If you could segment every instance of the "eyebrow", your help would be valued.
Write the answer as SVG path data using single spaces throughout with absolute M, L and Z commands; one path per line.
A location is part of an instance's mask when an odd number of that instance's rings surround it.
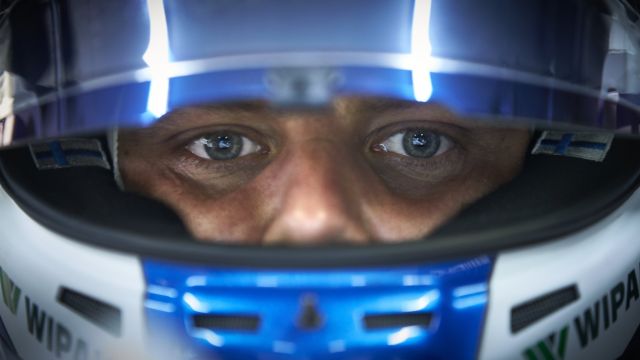
M 373 114 L 377 115 L 386 112 L 395 111 L 423 109 L 437 109 L 440 108 L 431 103 L 421 103 L 412 101 L 388 98 L 346 98 L 345 115 L 348 115 Z
M 252 121 L 257 116 L 263 116 L 262 120 L 271 121 L 279 118 L 279 112 L 287 112 L 286 108 L 273 107 L 268 101 L 240 101 L 198 105 L 178 108 L 168 113 L 159 119 L 148 129 L 152 132 L 163 132 L 170 131 L 175 128 L 182 127 L 179 123 L 187 119 L 199 117 L 194 115 L 209 115 L 215 118 L 226 118 L 232 121 Z M 439 106 L 429 103 L 420 103 L 412 101 L 379 97 L 375 98 L 340 97 L 324 109 L 331 112 L 337 117 L 346 121 L 364 121 L 388 112 L 425 109 L 445 115 L 446 110 Z M 304 110 L 293 108 L 292 113 L 306 114 Z
M 347 101 L 347 106 L 350 110 L 363 111 L 365 110 L 375 112 L 390 110 L 400 110 L 410 108 L 430 107 L 434 105 L 429 103 L 422 103 L 405 100 L 379 97 L 375 98 L 342 97 L 336 99 L 333 106 L 329 105 L 325 109 L 336 109 L 338 103 L 342 101 Z M 272 112 L 282 110 L 288 110 L 287 108 L 273 107 L 266 101 L 236 101 L 232 102 L 228 102 L 190 106 L 182 108 L 178 108 L 166 115 L 177 114 L 189 109 L 198 109 L 213 112 L 219 114 L 224 114 L 247 113 L 247 114 Z M 292 108 L 294 112 L 300 109 Z
M 270 109 L 266 103 L 255 101 L 244 101 L 242 102 L 231 102 L 215 104 L 209 104 L 180 107 L 170 111 L 158 119 L 148 128 L 161 128 L 170 129 L 177 126 L 178 120 L 182 123 L 186 119 L 190 119 L 197 118 L 203 115 L 210 115 L 217 118 L 247 118 L 262 114 L 269 114 Z
M 388 98 L 354 98 L 346 100 L 351 102 L 352 106 L 356 109 L 360 110 L 367 109 L 376 112 L 390 110 L 401 110 L 409 108 L 410 109 L 434 106 L 430 103 L 423 103 L 405 100 Z

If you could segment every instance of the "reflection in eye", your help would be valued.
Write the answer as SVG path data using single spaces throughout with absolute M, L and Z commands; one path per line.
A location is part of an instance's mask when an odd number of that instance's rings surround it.
M 430 158 L 441 154 L 450 149 L 454 145 L 448 137 L 423 128 L 405 130 L 394 134 L 386 139 L 381 143 L 374 146 L 374 150 L 378 151 L 391 152 L 401 155 L 419 158 Z
M 194 141 L 187 146 L 187 150 L 199 157 L 212 160 L 231 160 L 239 157 L 244 156 L 260 151 L 261 147 L 256 143 L 245 137 L 233 132 L 219 132 L 203 136 Z

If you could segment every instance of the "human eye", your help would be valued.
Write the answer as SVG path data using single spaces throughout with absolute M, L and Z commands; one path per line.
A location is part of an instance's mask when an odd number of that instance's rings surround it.
M 185 148 L 194 155 L 207 160 L 226 161 L 235 159 L 241 157 L 260 152 L 263 148 L 254 141 L 236 132 L 230 131 L 217 131 L 199 137 L 188 144 Z
M 468 160 L 470 140 L 467 130 L 450 124 L 440 122 L 419 120 L 417 121 L 400 121 L 372 131 L 367 142 L 367 159 L 374 170 L 387 184 L 391 189 L 408 196 L 412 196 L 434 190 L 434 184 L 442 184 L 455 179 L 463 174 L 471 165 Z
M 377 152 L 393 153 L 411 158 L 422 159 L 428 159 L 442 154 L 448 151 L 454 147 L 453 141 L 447 136 L 427 128 L 411 128 L 398 131 L 376 143 L 372 147 L 372 151 Z

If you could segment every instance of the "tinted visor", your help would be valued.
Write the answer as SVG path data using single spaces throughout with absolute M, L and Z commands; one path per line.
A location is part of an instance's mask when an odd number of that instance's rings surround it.
M 547 124 L 565 124 L 637 132 L 640 85 L 637 14 L 622 1 L 543 1 L 513 2 L 435 1 L 326 1 L 302 5 L 294 1 L 234 2 L 152 1 L 133 3 L 122 1 L 88 5 L 80 1 L 67 1 L 56 4 L 17 4 L 3 20 L 4 57 L 3 92 L 4 143 L 55 136 L 116 126 L 146 126 L 171 110 L 190 105 L 260 99 L 279 106 L 314 107 L 326 105 L 338 96 L 368 96 L 436 103 L 461 116 L 484 119 L 523 120 Z M 42 56 L 32 56 L 35 47 Z

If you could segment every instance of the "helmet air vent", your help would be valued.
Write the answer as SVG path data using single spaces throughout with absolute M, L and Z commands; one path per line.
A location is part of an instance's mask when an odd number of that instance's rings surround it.
M 258 330 L 260 323 L 260 317 L 255 315 L 220 314 L 199 314 L 193 316 L 193 326 L 196 328 L 201 328 L 213 330 L 249 331 L 255 332 Z
M 121 336 L 121 310 L 117 307 L 70 289 L 62 287 L 59 291 L 57 300 L 61 304 L 65 306 L 92 323 L 113 335 L 117 337 Z
M 400 328 L 410 326 L 430 327 L 433 318 L 432 313 L 419 312 L 421 313 L 394 313 L 370 315 L 365 315 L 364 320 L 365 328 L 368 330 L 395 328 Z
M 313 330 L 319 328 L 323 323 L 323 318 L 320 314 L 317 308 L 317 301 L 313 295 L 308 294 L 302 298 L 302 311 L 298 319 L 298 326 L 302 329 L 309 330 Z
M 579 299 L 579 293 L 576 285 L 574 284 L 535 298 L 512 308 L 511 313 L 511 332 L 515 334 L 525 328 L 539 320 L 553 313 L 571 303 Z

